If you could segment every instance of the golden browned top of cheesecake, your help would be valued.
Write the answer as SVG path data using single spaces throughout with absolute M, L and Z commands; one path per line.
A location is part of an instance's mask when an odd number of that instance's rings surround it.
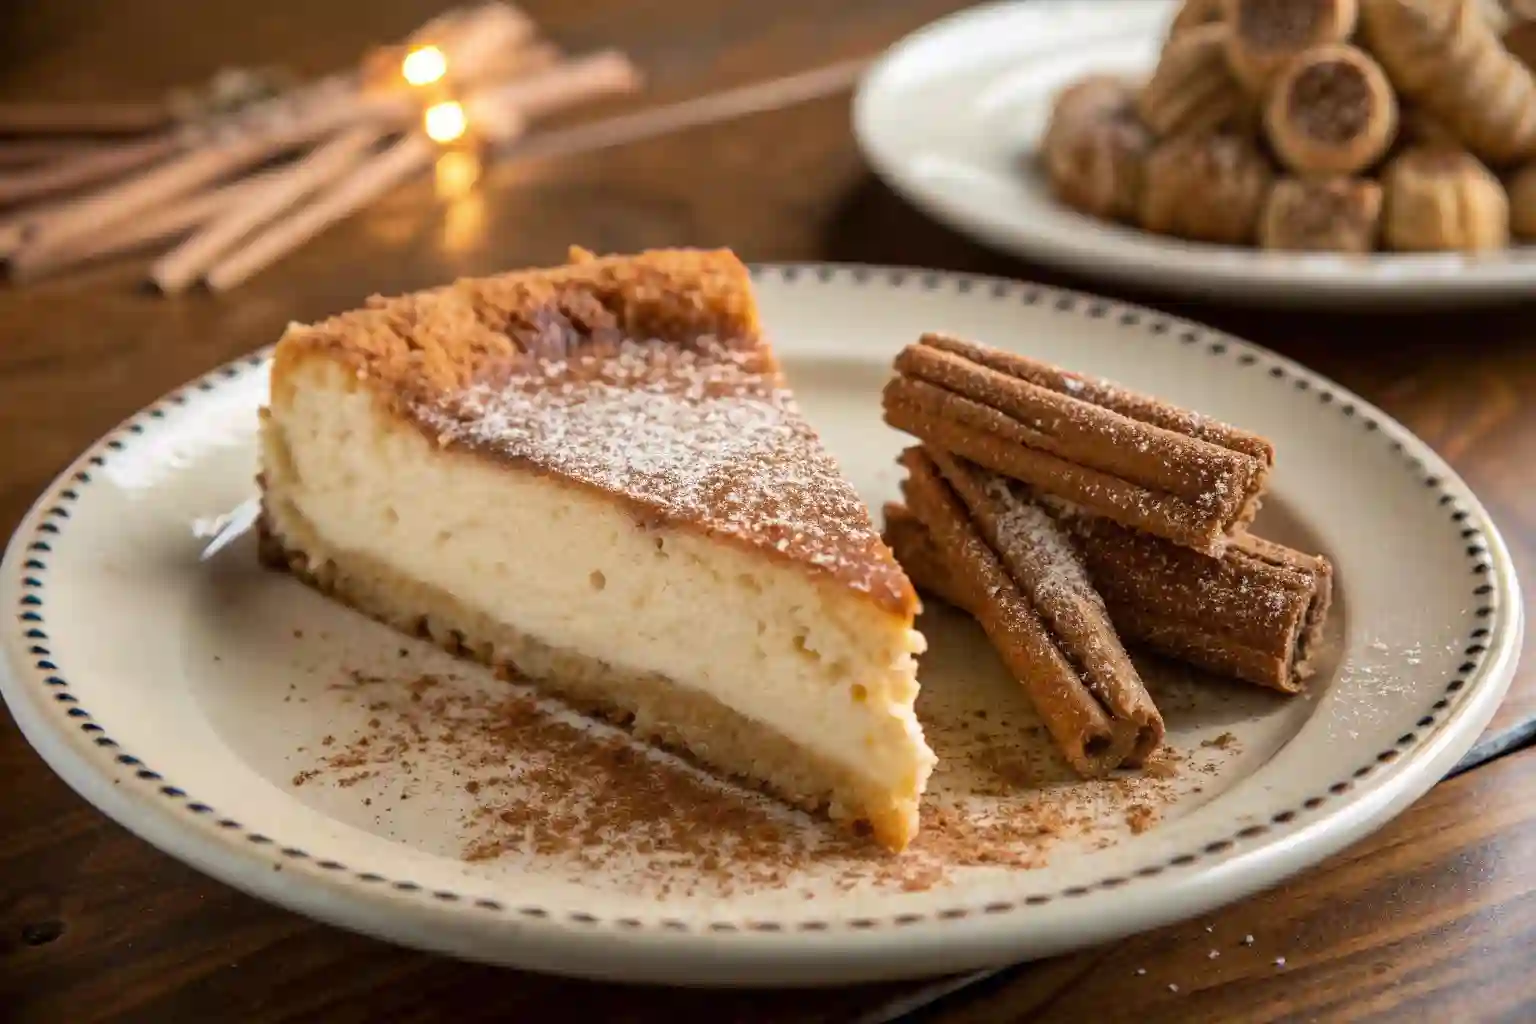
M 568 266 L 459 281 L 448 287 L 399 297 L 371 299 L 366 307 L 311 325 L 292 325 L 278 346 L 273 373 L 273 400 L 280 403 L 290 367 L 316 353 L 340 361 L 402 417 L 426 431 L 442 446 L 490 456 L 524 469 L 555 475 L 626 501 L 640 523 L 696 529 L 801 565 L 872 598 L 891 611 L 909 616 L 917 606 L 915 593 L 871 523 L 867 510 L 799 410 L 760 331 L 748 270 L 730 251 L 667 250 L 599 259 L 576 249 Z

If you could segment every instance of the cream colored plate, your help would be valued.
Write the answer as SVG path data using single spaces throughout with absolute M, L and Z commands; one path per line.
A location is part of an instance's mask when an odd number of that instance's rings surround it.
M 19 528 L 1 570 L 7 702 L 31 743 L 75 790 L 146 840 L 230 884 L 315 917 L 412 945 L 518 966 L 602 977 L 685 983 L 822 983 L 934 973 L 1054 953 L 1199 913 L 1282 879 L 1381 825 L 1446 772 L 1484 727 L 1510 681 L 1522 627 L 1518 590 L 1503 543 L 1471 493 L 1426 447 L 1367 404 L 1293 364 L 1231 338 L 1130 306 L 1008 281 L 883 269 L 788 266 L 762 269 L 757 280 L 765 318 L 805 408 L 872 506 L 896 494 L 899 435 L 881 425 L 879 391 L 895 351 L 927 328 L 949 330 L 1143 388 L 1272 437 L 1280 456 L 1261 530 L 1336 559 L 1341 598 L 1323 674 L 1310 696 L 1288 700 L 1241 684 L 1148 665 L 1176 757 L 1162 778 L 1082 784 L 1058 769 L 1022 696 L 971 623 L 940 608 L 921 620 L 933 646 L 922 667 L 922 715 L 944 764 L 932 788 L 945 813 L 901 860 L 842 844 L 820 823 L 726 788 L 643 751 L 619 764 L 608 731 L 559 717 L 508 714 L 509 686 L 336 606 L 287 578 L 257 569 L 249 535 L 201 559 L 223 516 L 253 495 L 253 429 L 267 374 L 262 356 L 214 372 L 132 418 L 63 473 Z M 1012 863 L 975 866 L 987 854 Z
M 854 104 L 854 127 L 861 146 L 873 169 L 918 207 L 947 224 L 997 248 L 1087 274 L 1225 301 L 1250 300 L 1298 305 L 1448 303 L 1529 297 L 1536 289 L 1536 246 L 1474 256 L 1454 254 L 1382 254 L 1363 257 L 1262 252 L 1252 249 L 1188 243 L 1104 222 L 1072 211 L 1052 199 L 1032 159 L 1058 89 L 1091 73 L 1118 73 L 1142 78 L 1151 71 L 1176 5 L 1168 0 L 1107 3 L 1100 0 L 1032 0 L 978 5 L 936 22 L 894 46 L 863 79 Z

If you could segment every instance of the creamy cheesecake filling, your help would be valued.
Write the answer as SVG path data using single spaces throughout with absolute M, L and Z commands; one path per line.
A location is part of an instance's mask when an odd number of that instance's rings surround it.
M 684 529 L 646 529 L 616 503 L 556 479 L 502 466 L 471 453 L 441 450 L 416 429 L 385 414 L 369 392 L 333 363 L 317 360 L 291 374 L 285 400 L 274 403 L 262 436 L 269 498 L 288 503 L 315 534 L 311 558 L 352 551 L 448 593 L 467 607 L 517 628 L 553 647 L 574 650 L 625 669 L 655 673 L 702 692 L 869 781 L 900 793 L 913 814 L 934 760 L 915 716 L 915 656 L 923 647 L 920 633 L 890 630 L 890 614 L 869 601 L 849 601 L 840 586 Z

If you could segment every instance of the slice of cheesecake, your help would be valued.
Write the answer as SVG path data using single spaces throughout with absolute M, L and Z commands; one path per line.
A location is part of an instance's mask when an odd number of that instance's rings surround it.
M 880 843 L 900 850 L 917 830 L 919 799 L 935 760 L 914 714 L 917 598 L 857 496 L 800 412 L 763 337 L 746 268 L 729 252 L 664 251 L 600 259 L 576 250 L 569 266 L 512 273 L 371 303 L 321 323 L 290 326 L 277 346 L 261 433 L 263 557 L 360 611 L 540 686 L 796 804 L 847 822 L 868 822 Z

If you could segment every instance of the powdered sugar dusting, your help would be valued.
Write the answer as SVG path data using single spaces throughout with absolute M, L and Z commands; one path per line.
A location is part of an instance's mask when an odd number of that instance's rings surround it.
M 1087 574 L 1080 556 L 1066 532 L 1046 509 L 1019 495 L 1008 479 L 996 474 L 986 474 L 987 494 L 999 510 L 998 535 L 1000 553 L 1008 565 L 1030 564 L 1039 567 L 1040 590 L 1060 589 L 1098 605 L 1102 603 Z
M 866 509 L 824 449 L 760 347 L 741 348 L 703 338 L 687 347 L 666 341 L 629 340 L 560 358 L 534 359 L 503 380 L 485 380 L 416 408 L 416 416 L 436 433 L 441 444 L 488 451 L 629 499 L 644 517 L 659 523 L 692 523 L 822 567 L 861 591 L 889 590 L 894 569 L 882 553 Z

